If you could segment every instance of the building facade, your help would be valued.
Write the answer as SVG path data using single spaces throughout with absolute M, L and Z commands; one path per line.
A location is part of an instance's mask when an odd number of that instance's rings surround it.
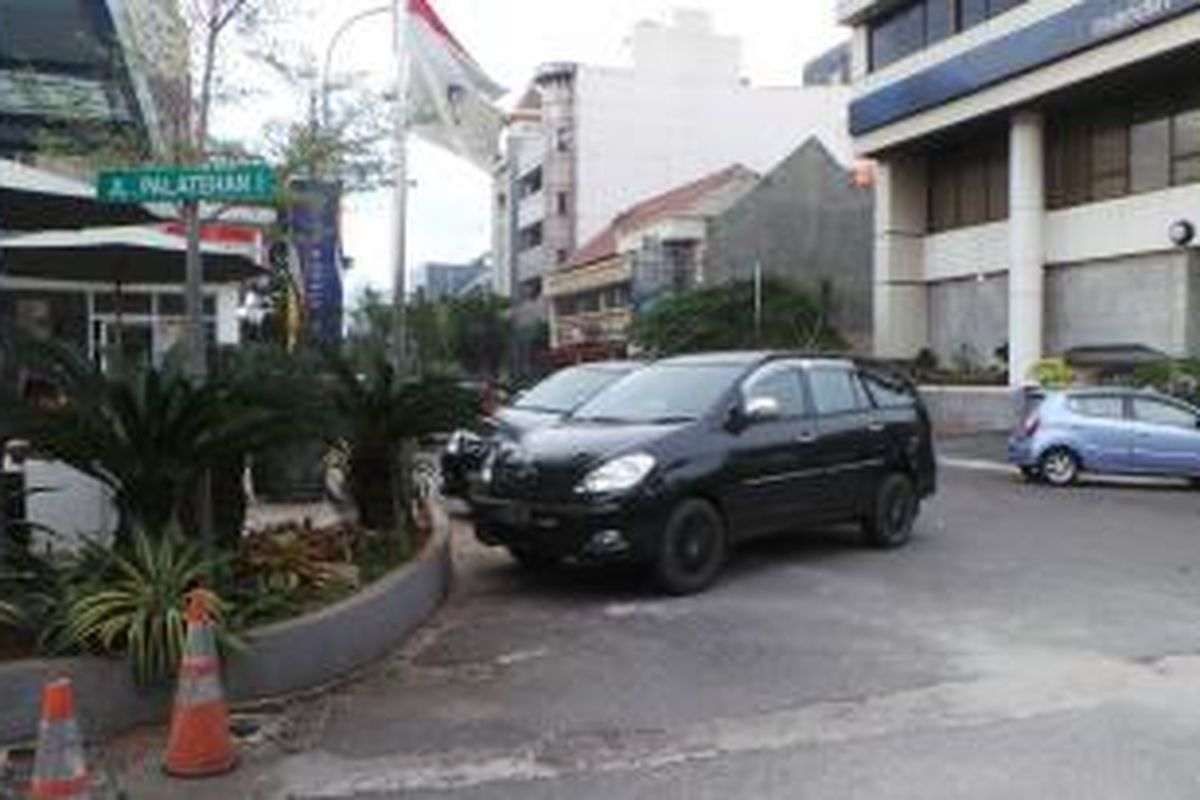
M 926 347 L 942 358 L 1004 359 L 1012 384 L 1023 383 L 1037 359 L 1081 347 L 1140 345 L 1177 356 L 1200 348 L 1200 267 L 1194 233 L 1200 212 L 1200 0 L 839 0 L 838 17 L 853 29 L 854 98 L 849 115 L 856 151 L 877 160 L 874 287 L 875 349 L 881 357 L 910 357 Z
M 425 300 L 436 301 L 453 299 L 490 292 L 492 271 L 487 256 L 482 256 L 470 262 L 461 263 L 427 262 L 419 266 L 416 291 Z
M 545 64 L 517 105 L 505 136 L 504 161 L 496 171 L 494 198 L 496 287 L 517 299 L 518 319 L 546 316 L 543 279 L 622 211 L 641 200 L 739 162 L 758 172 L 768 172 L 809 136 L 818 136 L 838 159 L 848 163 L 851 155 L 845 115 L 849 89 L 843 86 L 753 88 L 741 76 L 740 41 L 714 32 L 709 19 L 703 12 L 677 10 L 668 24 L 640 23 L 630 37 L 631 67 L 601 67 L 570 63 Z
M 763 273 L 828 299 L 831 322 L 856 352 L 869 352 L 871 345 L 872 301 L 872 241 L 873 191 L 855 185 L 852 171 L 837 161 L 818 138 L 809 140 L 762 178 L 743 198 L 709 222 L 706 249 L 706 279 L 712 283 L 752 279 L 756 265 Z
M 569 261 L 546 276 L 546 292 L 549 308 L 551 347 L 558 351 L 608 346 L 613 353 L 624 353 L 635 311 L 667 293 L 695 287 L 707 283 L 709 222 L 729 209 L 757 185 L 759 176 L 743 166 L 735 165 L 646 199 L 624 210 L 574 254 Z

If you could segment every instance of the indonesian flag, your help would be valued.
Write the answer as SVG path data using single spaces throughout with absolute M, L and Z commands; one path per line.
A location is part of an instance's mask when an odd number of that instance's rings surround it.
M 448 29 L 427 0 L 408 0 L 409 18 L 408 42 L 411 56 L 410 125 L 413 131 L 427 140 L 469 160 L 477 166 L 490 172 L 499 151 L 499 139 L 503 123 L 503 113 L 492 103 L 504 93 L 504 89 L 490 79 Z

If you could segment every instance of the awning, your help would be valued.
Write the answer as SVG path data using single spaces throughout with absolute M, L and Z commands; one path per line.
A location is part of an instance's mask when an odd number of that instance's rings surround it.
M 118 205 L 102 203 L 96 199 L 95 189 L 87 183 L 9 160 L 0 159 L 0 231 L 39 231 L 55 229 L 76 229 L 96 225 L 125 225 L 161 221 L 163 217 L 140 205 Z
M 183 283 L 185 276 L 186 239 L 156 227 L 142 226 L 116 226 L 19 234 L 0 239 L 0 276 L 107 283 L 138 284 L 160 284 Z M 237 282 L 261 276 L 265 271 L 247 252 L 244 245 L 203 242 L 201 247 L 205 283 Z

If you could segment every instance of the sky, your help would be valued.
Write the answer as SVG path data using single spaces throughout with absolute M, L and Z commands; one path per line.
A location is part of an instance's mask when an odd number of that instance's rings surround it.
M 666 21 L 673 7 L 699 8 L 710 12 L 717 32 L 742 38 L 743 74 L 755 85 L 799 84 L 803 64 L 849 36 L 834 20 L 834 0 L 496 0 L 430 0 L 451 31 L 493 78 L 511 91 L 500 104 L 508 109 L 542 62 L 563 60 L 618 67 L 629 62 L 626 40 L 636 22 L 646 19 Z M 414 138 L 409 148 L 408 259 L 410 277 L 423 261 L 467 261 L 490 249 L 490 178 L 470 164 Z M 348 298 L 356 297 L 365 286 L 391 290 L 392 193 L 386 190 L 349 196 L 345 201 L 342 220 L 345 251 L 355 262 L 346 277 Z M 331 74 L 359 76 L 362 80 L 386 81 L 394 71 L 388 15 L 374 15 L 347 29 L 333 52 Z M 354 13 L 387 4 L 389 0 L 288 0 L 297 10 L 277 33 L 280 38 L 298 40 L 323 57 L 331 34 Z M 251 103 L 221 111 L 213 123 L 217 132 L 239 138 L 253 138 L 267 120 L 303 114 L 304 100 L 275 85 Z

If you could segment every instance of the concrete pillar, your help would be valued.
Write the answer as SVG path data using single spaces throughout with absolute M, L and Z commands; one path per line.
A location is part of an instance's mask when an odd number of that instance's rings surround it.
M 873 350 L 876 358 L 905 359 L 914 357 L 929 342 L 927 301 L 928 289 L 924 279 L 923 246 L 927 215 L 926 170 L 924 158 L 897 154 L 879 162 L 875 171 L 876 186 L 873 294 Z
M 1043 120 L 1041 114 L 1033 111 L 1019 111 L 1013 115 L 1011 123 L 1009 180 L 1010 196 L 1009 245 L 1010 254 L 1009 275 L 1009 373 L 1011 385 L 1017 386 L 1028 382 L 1031 367 L 1043 356 L 1044 279 L 1045 251 L 1044 227 L 1045 213 Z

